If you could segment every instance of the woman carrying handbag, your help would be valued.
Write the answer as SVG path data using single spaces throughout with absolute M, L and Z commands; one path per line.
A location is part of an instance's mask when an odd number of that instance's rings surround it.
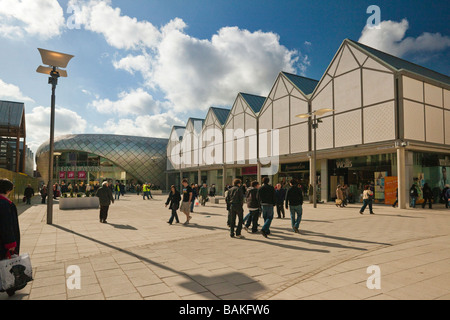
M 11 259 L 12 256 L 19 255 L 20 247 L 20 233 L 17 209 L 15 205 L 8 197 L 14 187 L 13 183 L 7 179 L 0 179 L 0 260 Z M 15 287 L 6 291 L 9 296 L 13 296 L 16 291 L 23 289 L 26 285 L 26 284 L 21 287 Z

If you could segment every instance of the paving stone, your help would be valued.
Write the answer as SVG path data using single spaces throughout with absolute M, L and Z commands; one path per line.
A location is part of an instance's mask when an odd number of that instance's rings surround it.
M 376 216 L 358 215 L 359 204 L 338 211 L 331 205 L 319 205 L 318 210 L 305 203 L 300 235 L 292 233 L 289 219 L 275 219 L 272 224 L 272 234 L 267 240 L 260 235 L 245 234 L 244 240 L 231 239 L 226 224 L 226 205 L 207 206 L 195 213 L 193 222 L 187 227 L 180 225 L 167 226 L 168 215 L 160 214 L 165 196 L 156 196 L 157 201 L 142 202 L 142 198 L 129 194 L 111 206 L 107 225 L 98 223 L 98 210 L 72 211 L 60 212 L 58 206 L 54 207 L 54 226 L 45 225 L 46 206 L 37 205 L 24 211 L 20 216 L 22 236 L 22 252 L 30 252 L 33 268 L 34 281 L 16 295 L 16 299 L 85 299 L 89 300 L 116 299 L 159 299 L 163 300 L 190 299 L 297 299 L 448 299 L 450 292 L 450 275 L 448 268 L 450 261 L 450 216 L 443 208 L 431 211 L 394 209 L 386 206 L 376 206 Z M 74 291 L 66 289 L 67 266 L 80 266 L 82 291 Z M 378 265 L 381 269 L 381 290 L 368 290 L 365 284 L 370 275 L 366 272 L 369 265 Z M 7 295 L 0 295 L 0 300 L 7 299 Z

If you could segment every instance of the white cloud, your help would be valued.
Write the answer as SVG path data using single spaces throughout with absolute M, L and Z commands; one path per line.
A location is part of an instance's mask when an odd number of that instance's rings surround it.
M 29 97 L 25 96 L 21 91 L 19 87 L 15 85 L 6 83 L 2 80 L 0 78 L 0 99 L 7 100 L 11 100 L 21 102 L 34 102 L 34 100 Z
M 185 112 L 196 109 L 206 110 L 212 105 L 231 105 L 239 91 L 263 95 L 267 94 L 276 76 L 281 71 L 294 72 L 299 71 L 304 75 L 309 64 L 308 56 L 302 56 L 297 50 L 290 50 L 280 44 L 280 37 L 275 33 L 258 31 L 252 32 L 235 27 L 226 27 L 221 29 L 210 39 L 200 39 L 192 37 L 185 32 L 187 25 L 182 19 L 176 18 L 159 28 L 147 21 L 140 21 L 122 14 L 120 8 L 113 8 L 111 1 L 87 0 L 70 0 L 69 5 L 78 6 L 77 21 L 86 29 L 103 35 L 108 44 L 118 49 L 140 51 L 139 54 L 132 53 L 113 61 L 114 67 L 133 74 L 138 73 L 142 74 L 147 88 L 161 91 L 174 107 L 175 112 Z M 111 101 L 104 101 L 106 105 L 111 105 Z
M 121 119 L 117 120 L 111 119 L 106 122 L 102 127 L 94 127 L 94 132 L 102 134 L 110 134 L 127 135 L 142 136 L 160 138 L 167 138 L 170 134 L 171 130 L 174 125 L 182 125 L 185 123 L 175 116 L 169 113 L 162 113 L 164 114 L 138 116 L 134 119 Z
M 106 99 L 102 99 L 93 101 L 90 106 L 96 109 L 99 113 L 106 114 L 116 114 L 120 116 L 131 115 L 138 115 L 158 113 L 164 105 L 164 103 L 159 101 L 154 100 L 152 96 L 141 88 L 127 92 L 121 92 L 118 96 L 119 100 L 113 101 Z
M 159 42 L 160 34 L 159 30 L 149 22 L 145 21 L 139 21 L 135 18 L 132 18 L 121 14 L 121 8 L 112 8 L 110 0 L 103 1 L 99 0 L 84 1 L 76 0 L 70 0 L 69 5 L 79 9 L 76 13 L 76 23 L 82 25 L 86 29 L 103 35 L 108 43 L 112 46 L 119 49 L 137 49 L 143 46 L 150 47 L 154 46 Z
M 174 110 L 178 112 L 184 112 L 196 109 L 201 109 L 205 110 L 212 105 L 231 105 L 238 92 L 245 92 L 263 95 L 267 94 L 277 74 L 281 71 L 296 73 L 296 69 L 304 73 L 309 63 L 308 57 L 294 50 L 289 50 L 280 43 L 279 36 L 273 33 L 260 31 L 252 32 L 234 27 L 221 28 L 210 40 L 201 40 L 187 35 L 178 28 L 164 28 L 164 36 L 153 55 L 144 50 L 143 54 L 134 56 L 130 55 L 113 64 L 116 68 L 125 70 L 130 73 L 141 72 L 149 88 L 158 88 L 165 94 L 167 99 L 174 105 Z
M 61 34 L 62 31 L 65 26 L 65 21 L 63 11 L 57 0 L 0 0 L 0 36 L 11 38 L 21 38 L 27 35 L 34 36 L 38 36 L 45 40 Z
M 144 52 L 142 55 L 132 56 L 134 55 L 128 55 L 127 57 L 123 58 L 118 61 L 113 61 L 113 64 L 116 69 L 121 69 L 133 74 L 136 72 L 141 72 L 144 74 L 149 74 L 151 70 L 150 62 L 151 60 L 150 56 Z
M 409 23 L 406 18 L 400 22 L 390 21 L 381 21 L 379 29 L 373 28 L 366 26 L 362 32 L 359 42 L 377 49 L 381 51 L 389 53 L 393 55 L 401 57 L 410 53 L 430 53 L 442 51 L 450 47 L 450 37 L 436 33 L 431 33 L 425 32 L 416 38 L 412 37 L 405 38 L 406 33 L 409 28 Z
M 27 136 L 27 144 L 34 153 L 42 143 L 48 141 L 50 134 L 50 118 L 51 108 L 40 106 L 34 108 L 31 112 L 26 114 Z M 55 137 L 68 134 L 84 133 L 88 122 L 75 112 L 64 108 L 57 107 L 55 111 Z

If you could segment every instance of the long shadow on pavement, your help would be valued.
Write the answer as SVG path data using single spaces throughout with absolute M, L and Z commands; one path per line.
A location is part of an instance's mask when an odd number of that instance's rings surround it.
M 209 299 L 220 299 L 219 296 L 237 292 L 237 287 L 230 283 L 224 286 L 221 280 L 228 277 L 235 278 L 241 278 L 240 283 L 247 284 L 253 284 L 244 291 L 244 294 L 248 294 L 247 299 L 253 299 L 264 290 L 266 290 L 265 287 L 248 276 L 242 273 L 234 272 L 225 275 L 208 277 L 201 275 L 195 275 L 191 276 L 183 272 L 174 269 L 166 265 L 154 261 L 143 256 L 126 250 L 107 243 L 79 233 L 58 225 L 52 225 L 53 227 L 99 244 L 138 259 L 156 267 L 179 275 L 186 278 L 186 282 L 180 284 L 183 288 L 187 289 L 194 294 L 199 294 Z
M 353 242 L 357 243 L 372 244 L 390 246 L 388 245 L 392 245 L 388 243 L 377 242 L 365 240 L 356 239 L 336 236 L 329 235 L 321 233 L 309 231 L 304 229 L 301 229 L 299 233 L 308 236 L 322 237 L 335 240 Z M 284 231 L 288 231 L 292 232 L 293 231 L 289 228 L 275 227 L 271 227 L 271 229 L 279 230 Z M 308 240 L 304 238 L 292 238 L 299 241 L 303 241 L 307 242 L 313 240 Z M 323 243 L 330 244 L 327 242 L 312 241 L 315 243 Z M 349 247 L 347 248 L 359 249 L 361 248 L 353 247 Z M 329 245 L 332 246 L 334 245 Z

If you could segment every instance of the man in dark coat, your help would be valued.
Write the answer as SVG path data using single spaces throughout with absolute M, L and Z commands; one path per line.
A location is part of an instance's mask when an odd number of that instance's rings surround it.
M 34 190 L 30 184 L 27 184 L 29 185 L 25 188 L 24 195 L 26 199 L 26 204 L 31 204 L 31 199 L 34 195 Z
M 234 186 L 228 191 L 227 198 L 227 202 L 230 206 L 230 235 L 232 238 L 235 237 L 235 232 L 236 230 L 236 238 L 245 238 L 241 234 L 243 223 L 243 213 L 244 193 L 241 187 L 242 183 L 240 179 L 235 179 L 233 183 Z M 235 231 L 236 222 L 236 217 L 238 217 L 239 221 L 237 226 Z
M 107 181 L 103 182 L 102 187 L 98 189 L 97 194 L 96 194 L 99 199 L 100 205 L 100 222 L 103 223 L 107 223 L 106 219 L 107 219 L 109 207 L 112 201 L 113 204 L 114 202 L 114 198 L 111 190 L 108 186 L 108 182 Z
M 259 190 L 257 195 L 262 208 L 263 217 L 264 221 L 264 224 L 261 230 L 261 234 L 266 238 L 270 233 L 270 229 L 271 223 L 273 219 L 274 213 L 274 207 L 276 204 L 276 199 L 275 190 L 273 186 L 269 185 L 270 180 L 267 176 L 263 180 L 263 184 Z
M 302 219 L 303 207 L 302 209 L 303 201 L 303 194 L 302 190 L 298 187 L 298 183 L 294 178 L 290 182 L 290 188 L 286 194 L 286 210 L 290 209 L 291 217 L 291 225 L 295 233 L 299 233 L 299 227 Z

